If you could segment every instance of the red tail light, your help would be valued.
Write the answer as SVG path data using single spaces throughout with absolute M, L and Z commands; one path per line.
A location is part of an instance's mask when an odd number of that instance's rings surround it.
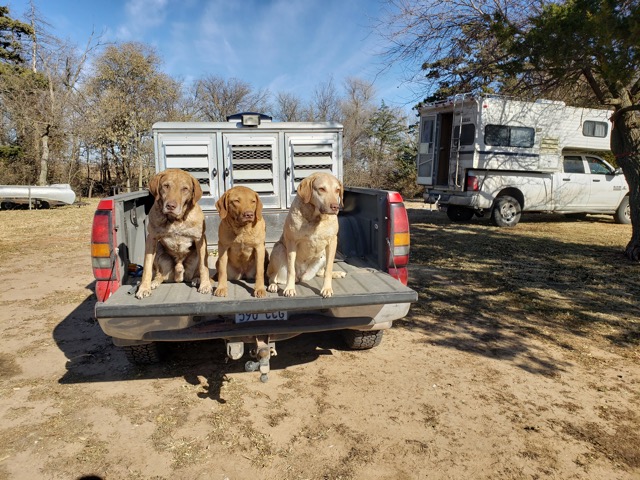
M 470 175 L 467 178 L 466 185 L 467 191 L 478 191 L 479 189 L 479 181 L 478 177 Z
M 407 267 L 409 259 L 410 241 L 409 224 L 407 212 L 403 202 L 402 196 L 396 192 L 390 192 L 388 195 L 388 242 L 389 246 L 387 268 L 388 266 L 388 273 L 406 285 L 408 281 L 408 276 Z
M 96 295 L 99 301 L 104 301 L 120 286 L 118 278 L 120 278 L 118 269 L 117 254 L 115 250 L 116 240 L 116 231 L 113 224 L 114 210 L 114 202 L 110 199 L 105 199 L 100 202 L 94 216 L 92 229 L 91 242 L 91 250 L 93 274 L 96 281 Z

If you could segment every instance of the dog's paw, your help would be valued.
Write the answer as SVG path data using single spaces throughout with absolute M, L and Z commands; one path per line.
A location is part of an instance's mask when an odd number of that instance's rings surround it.
M 219 287 L 215 289 L 214 294 L 215 296 L 222 297 L 226 297 L 228 294 L 228 288 L 226 287 Z
M 262 288 L 254 290 L 254 296 L 257 298 L 263 298 L 267 296 L 267 292 L 265 288 Z
M 331 297 L 333 294 L 333 289 L 330 287 L 326 288 L 323 288 L 320 293 L 321 293 L 322 297 L 325 298 Z
M 153 290 L 157 288 L 162 282 L 156 281 L 155 280 L 151 282 L 150 286 L 150 290 Z
M 139 286 L 138 290 L 135 295 L 136 298 L 141 299 L 147 297 L 151 295 L 151 289 L 147 288 L 140 288 Z
M 278 289 L 278 287 L 277 283 L 272 283 L 268 286 L 267 290 L 272 293 L 277 293 Z
M 198 287 L 197 291 L 202 294 L 209 294 L 212 292 L 213 288 L 211 284 L 202 284 Z
M 285 288 L 283 292 L 283 295 L 286 297 L 291 297 L 296 296 L 297 293 L 296 292 L 295 286 L 292 288 Z
M 336 271 L 332 272 L 332 278 L 334 279 L 345 278 L 346 276 L 346 272 L 342 271 Z

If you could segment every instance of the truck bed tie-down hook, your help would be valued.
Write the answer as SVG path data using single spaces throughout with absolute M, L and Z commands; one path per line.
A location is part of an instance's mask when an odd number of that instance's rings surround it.
M 250 372 L 259 370 L 261 375 L 260 380 L 264 383 L 268 381 L 268 374 L 270 370 L 270 357 L 278 355 L 275 346 L 275 342 L 270 342 L 268 336 L 265 338 L 255 337 L 256 345 L 255 350 L 251 350 L 250 355 L 257 359 L 254 361 L 247 361 L 245 365 L 245 371 Z

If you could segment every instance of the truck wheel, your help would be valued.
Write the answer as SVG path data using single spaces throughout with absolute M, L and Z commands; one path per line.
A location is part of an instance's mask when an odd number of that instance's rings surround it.
M 621 224 L 631 224 L 631 214 L 629 200 L 629 196 L 625 196 L 621 202 L 619 206 L 614 215 L 614 219 L 616 223 Z
M 147 344 L 133 345 L 121 347 L 123 349 L 127 359 L 131 363 L 137 365 L 143 365 L 157 363 L 160 361 L 160 355 L 157 343 L 149 343 Z
M 372 330 L 366 331 L 346 330 L 343 332 L 344 340 L 349 348 L 355 350 L 363 350 L 370 349 L 380 344 L 383 338 L 384 330 Z
M 494 206 L 491 213 L 491 220 L 493 224 L 499 227 L 514 227 L 519 222 L 521 215 L 521 207 L 519 202 L 515 198 L 505 195 L 497 198 L 494 203 Z
M 470 221 L 474 214 L 474 210 L 468 208 L 462 207 L 455 205 L 449 205 L 446 212 L 449 219 L 455 222 L 465 222 Z

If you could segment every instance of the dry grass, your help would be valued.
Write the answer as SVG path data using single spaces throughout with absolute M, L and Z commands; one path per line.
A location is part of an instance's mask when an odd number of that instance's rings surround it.
M 625 260 L 623 250 L 631 235 L 631 226 L 614 224 L 610 216 L 590 216 L 581 221 L 569 220 L 560 215 L 527 215 L 514 229 L 502 229 L 491 226 L 486 219 L 475 219 L 469 223 L 453 224 L 441 213 L 431 211 L 420 204 L 408 203 L 412 230 L 411 269 L 411 284 L 419 291 L 420 301 L 412 307 L 413 315 L 444 316 L 467 325 L 468 337 L 457 339 L 472 348 L 473 340 L 480 339 L 487 349 L 500 348 L 494 354 L 508 354 L 504 340 L 512 335 L 511 348 L 518 348 L 518 337 L 532 336 L 565 348 L 578 348 L 584 337 L 600 341 L 603 348 L 631 358 L 638 358 L 637 347 L 640 343 L 640 265 Z M 443 335 L 447 325 L 433 326 Z

